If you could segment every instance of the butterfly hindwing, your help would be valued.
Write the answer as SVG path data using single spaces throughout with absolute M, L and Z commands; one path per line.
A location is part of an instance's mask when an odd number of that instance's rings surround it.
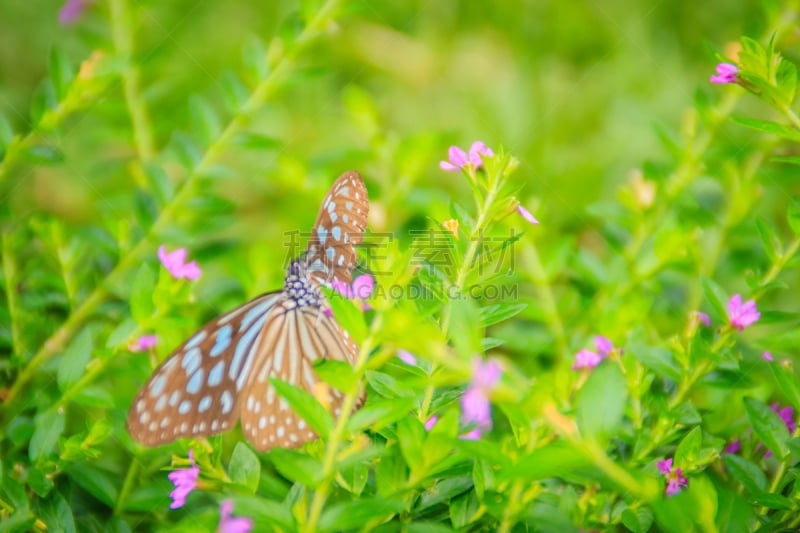
M 354 246 L 361 243 L 366 225 L 369 208 L 367 191 L 360 174 L 354 171 L 348 171 L 341 175 L 332 186 L 324 199 L 313 228 L 307 251 L 307 262 L 311 277 L 319 283 L 329 282 L 335 279 L 350 284 L 352 271 L 356 266 L 358 257 Z
M 313 369 L 314 362 L 319 359 L 332 359 L 346 361 L 353 365 L 358 353 L 358 348 L 334 319 L 317 306 L 307 306 L 290 309 L 283 313 L 275 313 L 270 319 L 256 349 L 262 355 L 254 357 L 259 363 L 244 394 L 245 401 L 241 407 L 241 420 L 243 429 L 248 439 L 260 451 L 266 451 L 276 446 L 294 448 L 316 438 L 316 434 L 309 428 L 306 422 L 293 411 L 286 400 L 279 396 L 270 382 L 270 378 L 276 378 L 313 393 L 325 395 L 320 400 L 327 405 L 334 416 L 340 415 L 343 396 L 341 392 L 321 383 Z
M 264 325 L 283 293 L 275 292 L 260 296 L 208 323 L 186 341 L 158 367 L 134 400 L 128 418 L 128 430 L 136 440 L 146 445 L 158 445 L 170 442 L 180 437 L 192 437 L 215 434 L 233 428 L 238 417 L 240 392 L 246 384 L 247 377 L 255 364 L 252 357 Z

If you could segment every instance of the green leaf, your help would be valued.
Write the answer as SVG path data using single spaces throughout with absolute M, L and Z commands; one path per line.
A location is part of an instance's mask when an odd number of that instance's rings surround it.
M 112 482 L 110 475 L 96 467 L 81 464 L 73 466 L 67 470 L 68 475 L 80 486 L 100 501 L 112 508 L 117 500 L 118 495 L 116 482 Z
M 675 465 L 685 469 L 696 465 L 699 457 L 702 444 L 702 433 L 701 429 L 698 425 L 690 431 L 682 440 L 676 449 L 674 459 Z
M 732 121 L 739 124 L 752 129 L 776 135 L 795 142 L 800 141 L 800 131 L 792 127 L 783 125 L 775 122 L 753 119 L 742 117 L 732 117 Z
M 570 444 L 564 441 L 555 441 L 526 455 L 522 456 L 511 465 L 500 470 L 497 475 L 499 480 L 523 479 L 530 481 L 545 479 L 556 476 L 560 477 L 567 476 L 576 470 L 585 468 L 593 464 L 592 460 L 583 453 Z
M 279 395 L 287 400 L 295 413 L 306 421 L 311 429 L 315 431 L 321 438 L 327 438 L 333 428 L 333 419 L 331 415 L 325 408 L 313 395 L 306 391 L 284 381 L 272 377 L 270 381 L 276 389 Z
M 54 452 L 59 438 L 64 431 L 65 423 L 65 416 L 62 410 L 56 408 L 52 408 L 36 416 L 35 426 L 35 430 L 31 438 L 28 451 L 30 459 L 35 462 L 40 458 Z
M 257 36 L 252 36 L 247 42 L 243 48 L 243 62 L 245 70 L 253 77 L 256 82 L 265 79 L 269 73 L 269 65 L 267 61 L 267 54 L 266 49 L 262 41 Z
M 69 57 L 59 48 L 55 47 L 51 50 L 49 72 L 55 91 L 57 97 L 59 101 L 63 100 L 67 95 L 70 89 L 74 76 L 74 71 L 69 62 Z
M 800 201 L 793 199 L 790 202 L 787 214 L 787 219 L 790 226 L 795 235 L 800 236 Z
M 249 446 L 240 440 L 236 445 L 232 454 L 228 468 L 228 474 L 232 481 L 248 488 L 251 494 L 255 493 L 258 487 L 261 473 L 261 465 L 259 459 Z
M 146 322 L 152 315 L 155 310 L 155 306 L 153 302 L 153 294 L 155 289 L 156 277 L 151 267 L 146 262 L 139 267 L 131 289 L 130 304 L 132 317 L 137 323 L 142 324 Z
M 207 145 L 212 142 L 220 135 L 221 129 L 220 122 L 214 109 L 201 97 L 194 95 L 189 99 L 189 110 L 192 127 L 192 131 Z
M 276 138 L 261 134 L 250 132 L 244 132 L 237 134 L 233 141 L 236 145 L 251 149 L 256 149 L 261 151 L 270 150 L 275 150 L 281 147 L 281 142 Z
M 362 302 L 354 300 L 350 300 L 337 292 L 327 288 L 323 287 L 323 291 L 330 306 L 333 314 L 339 324 L 344 328 L 357 344 L 361 344 L 366 337 L 368 332 L 367 327 L 364 320 L 364 316 L 360 308 Z
M 57 491 L 52 491 L 50 497 L 40 503 L 39 508 L 39 516 L 46 525 L 49 532 L 60 533 L 72 533 L 77 532 L 72 510 L 67 502 L 61 494 Z
M 159 205 L 163 206 L 169 203 L 174 196 L 174 186 L 168 175 L 161 165 L 150 162 L 144 163 L 144 174 L 147 179 L 149 187 L 152 193 Z
M 348 393 L 354 390 L 358 383 L 358 377 L 355 373 L 353 368 L 348 362 L 329 359 L 318 359 L 313 365 L 315 374 L 324 382 L 343 392 Z
M 316 459 L 306 454 L 294 450 L 279 448 L 273 448 L 269 454 L 270 460 L 277 471 L 282 475 L 288 479 L 309 488 L 313 488 L 317 486 L 319 482 L 319 476 L 322 471 L 322 464 Z
M 15 137 L 14 130 L 11 124 L 6 116 L 0 113 L 0 153 L 2 153 L 3 149 L 9 146 Z M 0 161 L 2 158 L 0 156 Z
M 486 327 L 493 325 L 511 318 L 515 316 L 528 307 L 528 304 L 523 303 L 521 304 L 507 303 L 509 304 L 495 304 L 484 307 L 480 309 L 481 319 L 482 324 Z
M 60 358 L 57 377 L 58 389 L 63 392 L 78 381 L 85 372 L 87 364 L 91 357 L 93 349 L 93 337 L 91 329 L 85 327 L 73 340 Z
M 403 457 L 410 468 L 413 476 L 415 471 L 419 470 L 423 465 L 423 447 L 425 440 L 425 430 L 423 424 L 414 417 L 408 416 L 399 420 L 396 427 L 397 438 Z
M 757 229 L 766 253 L 771 262 L 775 262 L 776 259 L 782 255 L 782 245 L 773 227 L 762 217 L 758 217 L 756 220 Z
M 791 500 L 781 495 L 772 493 L 761 493 L 753 498 L 753 504 L 767 507 L 771 509 L 784 510 L 797 509 Z
M 451 319 L 448 334 L 460 356 L 465 359 L 469 359 L 478 354 L 482 353 L 482 342 L 484 330 L 481 324 L 481 317 L 480 310 L 475 302 L 464 293 L 450 301 Z
M 42 470 L 34 466 L 33 466 L 28 469 L 25 481 L 26 483 L 39 497 L 44 498 L 50 493 L 54 486 L 53 480 L 46 476 Z
M 631 341 L 628 346 L 628 351 L 638 360 L 644 365 L 663 377 L 667 377 L 675 381 L 679 380 L 681 373 L 679 368 L 677 367 L 670 351 L 663 348 L 647 346 L 637 341 Z
M 773 411 L 768 406 L 757 400 L 752 398 L 744 398 L 745 409 L 753 429 L 768 449 L 780 459 L 785 458 L 790 452 L 787 443 L 790 437 L 788 430 L 782 419 Z
M 47 112 L 58 107 L 58 101 L 56 92 L 51 80 L 44 80 L 38 87 L 34 94 L 30 110 L 32 123 L 39 124 Z
M 579 394 L 576 410 L 577 421 L 583 435 L 587 437 L 596 437 L 606 438 L 614 434 L 622 419 L 627 398 L 627 388 L 625 379 L 617 365 L 606 362 L 594 369 Z
M 347 428 L 350 433 L 356 433 L 364 430 L 368 428 L 372 431 L 376 432 L 397 421 L 409 416 L 416 404 L 416 399 L 412 397 L 401 398 L 385 399 L 375 401 L 371 401 L 364 407 L 354 413 L 348 421 Z
M 635 509 L 628 508 L 623 511 L 621 515 L 621 521 L 628 529 L 634 533 L 647 533 L 652 525 L 653 521 L 653 513 L 648 507 L 639 507 Z
M 784 366 L 778 363 L 773 362 L 768 365 L 777 383 L 783 394 L 794 408 L 796 412 L 800 412 L 800 381 L 791 369 Z
M 764 472 L 754 463 L 744 458 L 734 454 L 725 454 L 723 456 L 728 472 L 748 490 L 752 494 L 759 494 L 767 490 L 768 481 Z
M 185 168 L 190 171 L 194 169 L 202 158 L 202 153 L 195 143 L 186 133 L 179 131 L 175 131 L 172 136 L 169 148 L 174 154 L 180 164 Z
M 781 103 L 788 108 L 793 104 L 797 86 L 797 68 L 792 62 L 785 59 L 781 59 L 776 72 L 776 82 L 777 90 L 781 98 Z
M 705 297 L 709 302 L 715 313 L 717 321 L 727 317 L 727 305 L 729 298 L 728 294 L 718 285 L 712 280 L 704 276 L 701 276 L 701 283 Z
M 401 502 L 390 502 L 377 498 L 367 498 L 359 500 L 329 504 L 320 516 L 318 527 L 318 531 L 342 531 L 362 528 L 372 521 L 383 523 L 395 514 L 404 510 L 406 505 Z
M 247 88 L 238 76 L 234 73 L 230 71 L 226 71 L 222 73 L 221 81 L 224 100 L 229 110 L 234 113 L 238 112 L 248 100 L 249 96 L 249 92 Z
M 785 163 L 795 165 L 800 165 L 800 156 L 781 156 L 777 157 L 773 157 L 769 160 L 772 162 Z
M 288 502 L 280 503 L 262 497 L 244 496 L 238 496 L 235 501 L 235 514 L 241 516 L 246 516 L 252 518 L 255 523 L 254 531 L 280 530 L 287 531 L 297 531 L 298 528 L 289 506 Z M 267 525 L 277 526 L 277 528 L 266 528 Z
M 139 328 L 136 322 L 133 318 L 128 318 L 118 325 L 109 336 L 106 342 L 106 348 L 116 348 L 122 345 L 128 341 L 133 333 Z

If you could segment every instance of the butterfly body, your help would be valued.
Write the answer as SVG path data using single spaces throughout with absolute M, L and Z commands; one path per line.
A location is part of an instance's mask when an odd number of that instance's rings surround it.
M 289 265 L 282 290 L 262 295 L 211 321 L 189 338 L 155 370 L 132 404 L 128 419 L 129 432 L 139 442 L 150 446 L 168 443 L 178 438 L 210 435 L 230 430 L 239 419 L 246 436 L 259 451 L 266 451 L 275 446 L 296 447 L 316 437 L 304 420 L 296 415 L 270 384 L 272 377 L 314 392 L 319 382 L 312 368 L 317 359 L 339 359 L 354 364 L 359 348 L 327 310 L 327 302 L 319 287 L 336 279 L 349 283 L 358 257 L 353 245 L 360 243 L 366 224 L 368 205 L 366 189 L 358 172 L 346 172 L 334 183 L 321 208 L 306 252 Z M 341 413 L 342 395 L 331 388 L 324 399 L 336 417 Z

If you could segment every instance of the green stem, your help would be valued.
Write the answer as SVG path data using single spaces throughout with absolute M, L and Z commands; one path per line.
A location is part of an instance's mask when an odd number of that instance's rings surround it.
M 323 461 L 321 481 L 314 494 L 308 516 L 300 531 L 312 533 L 317 530 L 317 524 L 331 489 L 331 485 L 335 477 L 336 457 L 344 437 L 346 427 L 361 391 L 357 388 L 345 394 L 339 417 L 333 431 L 329 436 Z M 361 378 L 365 370 L 367 359 L 373 348 L 374 339 L 383 324 L 383 316 L 379 312 L 374 318 L 368 335 L 360 347 L 359 354 L 354 366 L 356 375 Z
M 149 118 L 143 101 L 141 97 L 139 71 L 132 59 L 133 53 L 132 23 L 129 9 L 126 0 L 110 0 L 112 35 L 117 55 L 124 60 L 125 66 L 122 72 L 122 80 L 124 93 L 131 120 L 136 148 L 140 160 L 145 161 L 152 159 L 155 154 L 153 139 Z
M 20 320 L 22 315 L 17 296 L 17 289 L 16 285 L 17 271 L 12 248 L 10 243 L 11 237 L 6 234 L 2 234 L 2 265 L 5 283 L 5 288 L 8 305 L 13 352 L 19 358 L 25 352 L 21 333 Z
M 116 516 L 122 512 L 125 502 L 133 486 L 134 481 L 140 468 L 140 465 L 136 457 L 132 457 L 123 485 L 114 507 L 113 514 Z

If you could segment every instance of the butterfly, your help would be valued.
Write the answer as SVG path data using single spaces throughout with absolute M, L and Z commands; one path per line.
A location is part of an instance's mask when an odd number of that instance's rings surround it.
M 320 287 L 336 280 L 349 284 L 358 258 L 355 246 L 361 242 L 369 208 L 367 191 L 361 176 L 350 170 L 336 180 L 323 201 L 305 252 L 289 264 L 282 290 L 264 294 L 213 320 L 192 335 L 157 368 L 134 400 L 127 419 L 128 430 L 136 441 L 149 446 L 163 445 L 181 437 L 207 436 L 230 430 L 240 419 L 245 436 L 258 451 L 267 451 L 275 446 L 295 448 L 317 436 L 270 384 L 270 378 L 278 378 L 309 391 L 327 391 L 327 403 L 335 416 L 340 415 L 343 398 L 339 391 L 320 386 L 312 366 L 318 359 L 336 359 L 354 364 L 359 348 L 330 313 Z

